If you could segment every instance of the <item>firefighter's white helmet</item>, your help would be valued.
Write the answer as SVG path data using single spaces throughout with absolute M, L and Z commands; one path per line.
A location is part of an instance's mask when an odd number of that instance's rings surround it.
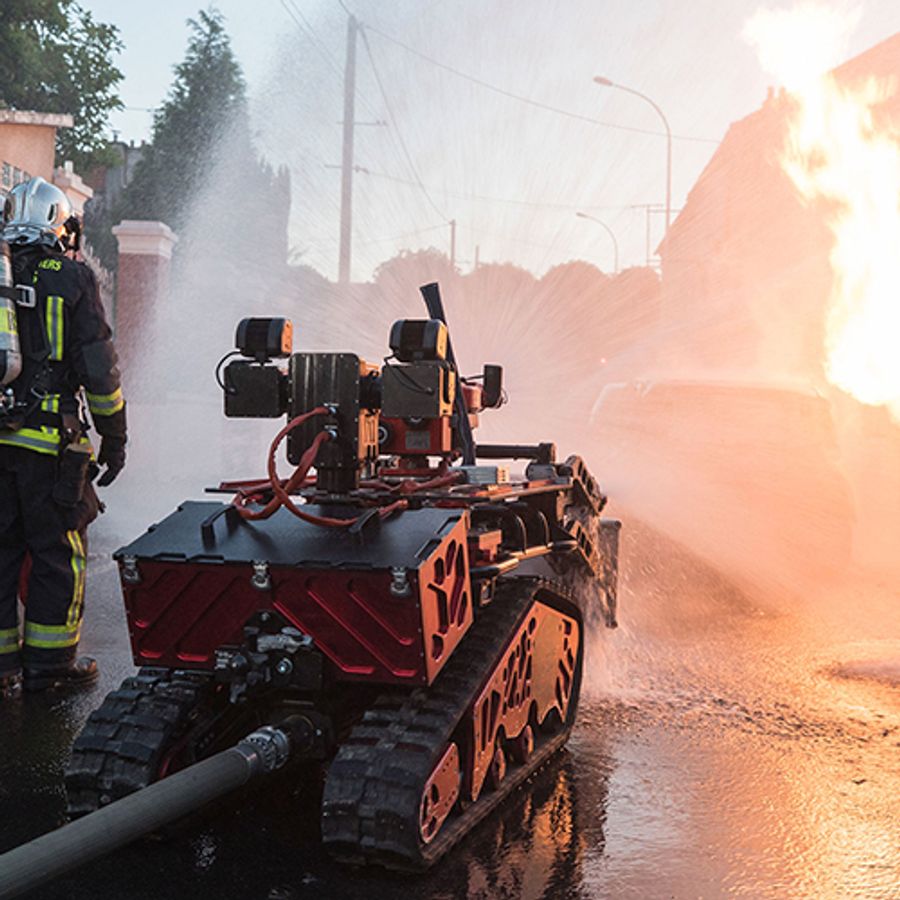
M 68 243 L 68 224 L 72 214 L 71 204 L 64 192 L 39 176 L 14 186 L 5 199 L 0 236 L 11 244 L 40 244 L 64 250 Z

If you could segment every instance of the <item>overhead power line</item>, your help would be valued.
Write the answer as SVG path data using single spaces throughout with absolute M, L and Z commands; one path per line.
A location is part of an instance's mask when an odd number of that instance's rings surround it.
M 442 222 L 441 224 L 425 227 L 389 237 L 368 239 L 358 242 L 363 245 L 390 242 L 403 239 L 438 230 L 446 230 L 447 224 Z
M 302 34 L 308 38 L 339 78 L 344 77 L 340 63 L 324 42 L 320 40 L 313 27 L 298 6 L 293 0 L 281 0 L 281 4 Z
M 606 121 L 551 105 L 508 90 L 469 74 L 427 55 L 379 29 L 366 23 L 365 28 L 413 55 L 449 73 L 503 96 L 540 109 L 573 119 L 613 129 L 634 133 L 664 137 L 664 132 L 623 125 Z M 720 140 L 687 135 L 672 134 L 673 139 L 705 143 L 720 144 Z
M 486 231 L 479 227 L 470 226 L 460 223 L 457 227 L 480 237 L 485 236 L 545 250 L 551 250 L 555 248 L 551 245 L 532 241 L 493 231 Z M 399 234 L 384 237 L 364 239 L 356 242 L 360 246 L 392 242 L 447 228 L 447 222 L 412 230 Z M 333 237 L 319 236 L 304 241 L 304 243 L 311 245 L 333 244 L 337 239 Z
M 361 246 L 373 244 L 391 242 L 438 230 L 445 230 L 447 227 L 447 223 L 443 222 L 442 223 L 389 236 L 377 238 L 371 238 L 355 241 L 356 245 Z M 310 239 L 306 239 L 305 243 L 313 245 L 330 244 L 337 242 L 338 238 L 326 236 L 320 236 Z
M 477 235 L 478 237 L 487 236 L 548 251 L 555 249 L 555 245 L 550 245 L 512 236 L 507 234 L 503 234 L 493 231 L 486 231 L 482 228 L 460 224 L 460 229 Z
M 300 9 L 295 0 L 280 0 L 281 4 L 292 20 L 301 34 L 310 41 L 332 70 L 337 76 L 339 80 L 343 82 L 344 74 L 341 62 L 318 35 L 313 25 Z M 401 138 L 399 134 L 395 135 L 389 129 L 390 149 L 400 165 L 404 164 L 403 153 L 399 145 Z M 377 120 L 378 114 L 373 105 L 365 95 L 357 90 L 356 97 L 372 116 Z M 353 16 L 345 4 L 339 0 L 341 6 L 348 16 Z
M 569 204 L 544 201 L 532 201 L 520 199 L 498 197 L 469 192 L 464 192 L 446 188 L 440 188 L 432 185 L 427 188 L 431 191 L 443 194 L 447 196 L 477 201 L 535 208 L 553 209 L 568 211 L 574 211 L 585 209 L 600 211 L 623 211 L 633 208 L 634 204 L 607 205 L 603 206 L 583 203 L 575 204 Z M 419 188 L 419 183 L 404 178 L 386 173 L 373 171 L 363 166 L 355 166 L 354 170 L 359 173 L 373 177 Z M 338 167 L 325 164 L 327 168 L 340 168 Z
M 370 47 L 366 27 L 360 25 L 360 31 L 365 49 L 374 73 L 375 79 L 387 110 L 393 129 L 414 179 L 431 207 L 445 222 L 449 218 L 437 205 L 424 185 L 400 130 L 380 74 Z

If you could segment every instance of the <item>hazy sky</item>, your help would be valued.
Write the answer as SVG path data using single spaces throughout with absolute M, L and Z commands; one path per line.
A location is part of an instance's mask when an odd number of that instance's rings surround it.
M 362 41 L 358 47 L 358 120 L 389 123 L 358 128 L 356 164 L 368 170 L 355 179 L 354 276 L 366 279 L 376 264 L 402 247 L 449 246 L 449 218 L 458 220 L 457 256 L 464 269 L 472 264 L 477 247 L 482 261 L 514 261 L 539 273 L 564 260 L 584 257 L 608 271 L 612 264 L 612 242 L 601 226 L 574 217 L 581 208 L 602 219 L 618 238 L 622 265 L 641 264 L 645 251 L 645 205 L 664 200 L 665 141 L 661 134 L 641 134 L 568 118 L 500 95 L 411 54 L 377 30 L 443 64 L 495 86 L 577 114 L 636 129 L 662 132 L 652 107 L 635 97 L 591 83 L 598 73 L 650 95 L 666 113 L 674 133 L 674 207 L 678 209 L 729 124 L 760 106 L 768 81 L 740 31 L 758 7 L 790 4 L 727 0 L 345 0 L 367 25 L 373 66 Z M 346 17 L 339 0 L 294 0 L 294 21 L 286 8 L 292 0 L 218 0 L 249 85 L 258 146 L 273 163 L 290 167 L 293 184 L 291 242 L 299 258 L 332 277 L 336 269 L 339 189 L 340 128 Z M 188 37 L 184 21 L 198 11 L 197 0 L 164 0 L 151 5 L 108 0 L 81 0 L 99 18 L 119 25 L 126 48 L 118 63 L 126 75 L 121 94 L 129 107 L 153 107 L 164 97 Z M 868 0 L 855 34 L 848 36 L 847 55 L 854 55 L 900 29 L 900 3 Z M 114 125 L 122 139 L 148 136 L 150 115 L 133 108 L 115 116 Z M 651 217 L 653 243 L 660 237 L 661 215 Z

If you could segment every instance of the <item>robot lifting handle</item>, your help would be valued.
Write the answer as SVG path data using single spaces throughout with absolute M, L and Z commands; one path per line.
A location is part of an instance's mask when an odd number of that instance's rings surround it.
M 458 432 L 462 447 L 464 465 L 475 465 L 476 459 L 475 442 L 464 398 L 461 391 L 457 391 L 455 401 L 455 411 L 458 424 Z M 446 315 L 443 306 L 438 283 L 434 282 L 419 287 L 431 318 L 436 319 L 447 325 Z M 447 359 L 458 375 L 458 369 L 451 341 L 448 337 L 447 352 Z

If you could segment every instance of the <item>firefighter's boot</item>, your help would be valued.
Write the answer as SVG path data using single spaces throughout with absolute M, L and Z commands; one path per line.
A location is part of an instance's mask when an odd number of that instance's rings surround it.
M 68 664 L 60 666 L 30 665 L 26 664 L 24 671 L 24 689 L 28 692 L 35 692 L 58 689 L 76 689 L 92 685 L 99 678 L 99 670 L 95 659 L 91 657 L 79 657 Z
M 21 671 L 17 670 L 13 670 L 0 673 L 0 702 L 14 699 L 20 696 L 22 692 L 23 678 Z

